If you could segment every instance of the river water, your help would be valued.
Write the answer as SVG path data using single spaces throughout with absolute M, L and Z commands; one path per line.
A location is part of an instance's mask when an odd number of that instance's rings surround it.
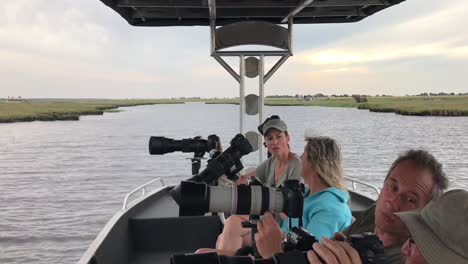
M 77 121 L 39 122 L 0 124 L 0 263 L 73 263 L 77 261 L 112 215 L 120 209 L 125 194 L 140 185 L 156 177 L 162 177 L 171 183 L 190 176 L 191 170 L 188 153 L 174 153 L 161 156 L 151 156 L 148 152 L 148 138 L 155 135 L 179 139 L 200 135 L 206 138 L 210 133 L 220 136 L 225 149 L 238 130 L 238 105 L 207 105 L 200 103 L 172 105 L 155 105 L 123 108 L 121 113 L 107 113 L 102 116 L 86 116 Z M 301 154 L 304 144 L 303 138 L 305 129 L 311 129 L 317 134 L 330 136 L 338 140 L 343 150 L 346 175 L 380 186 L 388 168 L 399 153 L 409 148 L 423 148 L 432 152 L 442 163 L 451 180 L 451 188 L 468 188 L 468 117 L 422 117 L 402 116 L 391 113 L 374 113 L 359 109 L 291 106 L 287 107 L 265 107 L 266 115 L 279 114 L 287 123 L 292 137 L 290 144 L 293 151 Z M 258 161 L 258 153 L 248 155 L 244 162 L 246 167 L 255 165 Z M 255 130 L 257 117 L 247 117 L 246 127 Z

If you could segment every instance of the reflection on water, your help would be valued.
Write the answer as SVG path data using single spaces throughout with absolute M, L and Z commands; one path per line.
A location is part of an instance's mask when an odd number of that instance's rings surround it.
M 80 121 L 43 122 L 0 124 L 0 263 L 71 263 L 77 261 L 110 217 L 119 209 L 126 193 L 138 186 L 156 177 L 162 177 L 174 182 L 189 176 L 191 170 L 189 154 L 175 153 L 159 156 L 149 156 L 147 143 L 150 136 L 159 135 L 177 139 L 214 134 L 219 135 L 225 148 L 238 129 L 238 105 L 206 105 L 198 103 L 181 105 L 159 105 L 125 108 L 125 112 L 83 117 Z M 346 175 L 380 186 L 388 168 L 399 153 L 409 148 L 424 148 L 430 151 L 441 161 L 452 182 L 451 187 L 468 188 L 468 117 L 420 117 L 400 116 L 390 113 L 373 113 L 363 110 L 341 108 L 299 107 L 266 107 L 266 115 L 278 114 L 287 121 L 292 138 L 290 145 L 295 152 L 302 153 L 304 130 L 311 127 L 316 133 L 335 137 L 343 148 Z M 254 166 L 258 161 L 258 154 L 249 154 L 244 161 L 245 167 Z M 246 127 L 255 130 L 257 117 L 247 117 Z

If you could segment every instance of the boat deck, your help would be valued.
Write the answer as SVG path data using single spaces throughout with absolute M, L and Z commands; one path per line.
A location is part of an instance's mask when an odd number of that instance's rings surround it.
M 132 206 L 126 211 L 116 216 L 116 220 L 113 224 L 111 220 L 108 224 L 108 232 L 101 233 L 95 241 L 99 246 L 90 261 L 81 263 L 90 263 L 94 264 L 111 263 L 156 264 L 169 263 L 171 255 L 193 252 L 199 248 L 213 248 L 222 229 L 222 224 L 218 216 L 201 216 L 179 217 L 178 206 L 168 193 L 171 187 L 167 187 Z M 355 217 L 362 213 L 374 200 L 351 191 L 351 208 Z

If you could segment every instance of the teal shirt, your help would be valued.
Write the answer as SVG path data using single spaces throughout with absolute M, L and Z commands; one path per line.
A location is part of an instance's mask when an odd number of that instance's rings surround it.
M 352 221 L 352 215 L 348 204 L 349 198 L 348 193 L 340 189 L 334 187 L 330 187 L 321 191 L 308 196 L 304 199 L 303 220 L 303 227 L 318 239 L 324 237 L 331 238 L 335 232 L 338 232 L 348 227 Z M 280 225 L 283 232 L 289 232 L 289 218 L 286 218 L 284 221 L 280 221 Z M 292 219 L 292 226 L 298 226 L 299 219 L 296 218 Z M 306 188 L 306 193 L 309 193 L 309 188 Z

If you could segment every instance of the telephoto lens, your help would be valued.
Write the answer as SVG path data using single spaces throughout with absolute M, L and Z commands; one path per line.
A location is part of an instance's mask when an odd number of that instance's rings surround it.
M 219 186 L 212 186 L 202 183 L 185 181 L 181 183 L 181 197 L 180 210 L 186 212 L 191 211 L 192 215 L 202 215 L 209 212 L 216 213 L 225 212 L 223 213 L 246 215 L 263 215 L 266 211 L 277 212 L 282 212 L 284 203 L 282 192 L 277 190 L 272 187 L 259 186 L 235 185 L 231 187 Z
M 213 149 L 217 149 L 219 145 L 219 138 L 215 135 L 210 135 L 207 140 L 197 137 L 192 139 L 190 138 L 188 139 L 176 140 L 164 137 L 157 137 L 151 136 L 149 142 L 149 151 L 151 155 L 162 155 L 173 152 L 178 151 L 184 152 L 203 153 L 201 154 L 208 152 Z
M 298 180 L 286 180 L 283 188 L 279 189 L 258 185 L 246 186 L 248 185 L 235 185 L 231 187 L 217 186 L 209 186 L 203 183 L 185 181 L 181 183 L 181 195 L 180 210 L 183 215 L 202 215 L 208 212 L 217 213 L 221 212 L 233 214 L 263 215 L 267 211 L 274 213 L 282 212 L 292 218 L 297 218 L 302 217 L 303 203 L 304 198 L 303 189 Z
M 252 147 L 246 138 L 242 134 L 237 134 L 231 141 L 230 147 L 209 162 L 207 166 L 200 174 L 196 175 L 186 181 L 198 182 L 211 183 L 216 180 L 224 174 L 236 173 L 242 169 L 242 165 L 240 162 L 241 157 L 252 152 Z M 180 205 L 181 195 L 181 184 L 179 184 L 170 191 L 171 196 L 173 197 L 176 202 Z M 236 169 L 233 172 L 233 167 Z

